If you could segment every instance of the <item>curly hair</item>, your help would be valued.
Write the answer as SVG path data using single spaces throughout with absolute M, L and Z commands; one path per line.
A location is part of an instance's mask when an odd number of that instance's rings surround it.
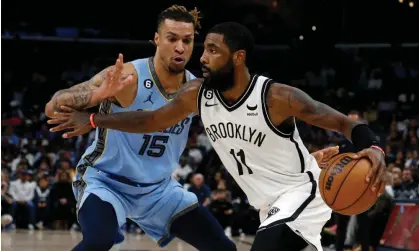
M 200 18 L 200 13 L 197 9 L 196 7 L 192 10 L 189 11 L 186 7 L 178 5 L 173 5 L 161 12 L 158 17 L 157 24 L 157 29 L 158 29 L 160 25 L 164 20 L 168 19 L 176 21 L 181 21 L 189 23 L 193 23 L 196 35 L 197 33 L 198 35 L 198 31 L 201 27 L 200 22 L 201 16 Z

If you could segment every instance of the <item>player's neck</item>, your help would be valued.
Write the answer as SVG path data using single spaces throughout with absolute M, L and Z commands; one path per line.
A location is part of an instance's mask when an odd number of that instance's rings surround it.
M 178 90 L 183 83 L 184 77 L 184 70 L 182 73 L 176 74 L 171 73 L 165 68 L 160 60 L 156 57 L 153 58 L 154 63 L 154 67 L 158 78 L 159 78 L 161 84 L 166 91 L 170 93 L 175 92 Z
M 236 100 L 242 96 L 242 95 L 247 89 L 250 83 L 250 80 L 251 76 L 247 68 L 245 68 L 244 71 L 235 71 L 234 80 L 234 86 L 230 89 L 222 93 L 223 96 L 227 101 L 232 102 L 236 101 Z

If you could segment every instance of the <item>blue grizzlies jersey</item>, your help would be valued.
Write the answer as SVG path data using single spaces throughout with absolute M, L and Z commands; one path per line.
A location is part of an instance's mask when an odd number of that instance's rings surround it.
M 165 129 L 164 131 L 144 134 L 138 133 L 130 133 L 109 129 L 101 128 L 97 128 L 95 140 L 82 157 L 83 162 L 96 168 L 104 172 L 126 177 L 138 183 L 156 183 L 171 175 L 179 160 L 180 155 L 183 153 L 187 140 L 190 125 L 192 121 L 193 114 L 190 115 L 170 128 Z M 134 66 L 138 74 L 138 88 L 136 97 L 133 103 L 126 108 L 122 108 L 108 101 L 102 102 L 98 111 L 105 114 L 140 110 L 149 111 L 155 110 L 167 104 L 173 98 L 175 94 L 169 95 L 165 92 L 156 74 L 152 57 L 148 58 L 140 59 L 131 62 Z M 195 78 L 190 72 L 186 71 L 185 76 L 187 81 Z

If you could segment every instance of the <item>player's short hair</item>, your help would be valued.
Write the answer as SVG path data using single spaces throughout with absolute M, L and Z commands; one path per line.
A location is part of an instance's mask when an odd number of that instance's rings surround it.
M 224 36 L 224 41 L 229 48 L 231 52 L 235 52 L 239 50 L 245 50 L 247 55 L 251 55 L 253 51 L 254 45 L 254 39 L 252 34 L 249 29 L 242 25 L 238 23 L 234 22 L 227 22 L 221 23 L 216 25 L 210 29 L 208 33 L 214 33 L 219 34 Z
M 201 27 L 199 19 L 201 19 L 200 14 L 200 12 L 195 7 L 193 10 L 189 11 L 186 7 L 177 5 L 172 5 L 172 6 L 166 9 L 159 14 L 157 21 L 157 31 L 159 28 L 161 23 L 165 21 L 166 19 L 183 22 L 190 23 L 194 24 L 195 33 L 198 34 L 198 31 Z

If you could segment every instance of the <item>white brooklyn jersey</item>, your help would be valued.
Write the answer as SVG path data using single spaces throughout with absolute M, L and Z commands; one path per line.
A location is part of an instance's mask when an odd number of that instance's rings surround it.
M 303 144 L 296 127 L 288 133 L 280 132 L 271 122 L 267 113 L 266 98 L 268 87 L 273 81 L 263 76 L 253 75 L 247 91 L 233 104 L 228 104 L 217 90 L 201 88 L 198 95 L 198 107 L 207 135 L 220 158 L 226 168 L 246 194 L 251 205 L 258 209 L 270 204 L 286 192 L 311 182 L 313 186 L 313 193 L 315 193 L 315 187 L 320 171 L 314 158 Z

